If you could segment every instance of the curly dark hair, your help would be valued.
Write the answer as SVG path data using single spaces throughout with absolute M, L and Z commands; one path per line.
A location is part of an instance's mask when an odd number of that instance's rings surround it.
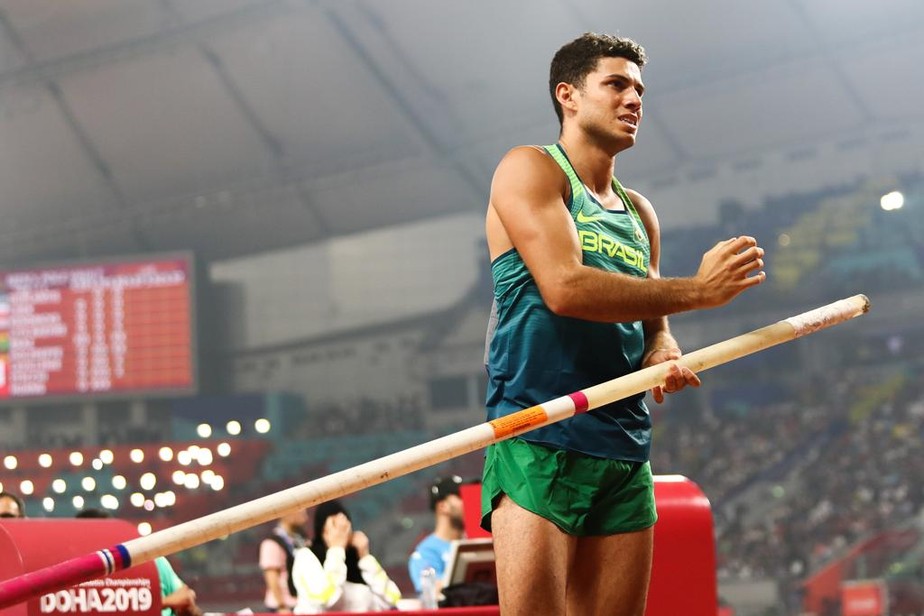
M 563 114 L 561 106 L 556 97 L 555 90 L 558 84 L 564 82 L 579 87 L 583 86 L 587 75 L 594 70 L 600 58 L 607 57 L 616 57 L 623 58 L 643 67 L 647 60 L 644 48 L 632 39 L 597 33 L 588 32 L 561 47 L 554 56 L 550 66 L 549 89 L 555 111 L 561 125 L 563 121 Z

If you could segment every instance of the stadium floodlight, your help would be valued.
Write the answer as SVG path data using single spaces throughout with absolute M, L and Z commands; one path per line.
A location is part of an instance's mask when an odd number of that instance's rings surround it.
M 211 451 L 209 448 L 203 447 L 197 453 L 196 458 L 198 462 L 201 466 L 208 466 L 212 464 L 214 459 Z
M 902 208 L 904 204 L 904 195 L 899 191 L 892 191 L 882 196 L 880 202 L 881 208 L 885 211 L 894 211 Z
M 151 490 L 156 486 L 157 480 L 156 476 L 151 472 L 146 472 L 141 476 L 139 480 L 139 484 L 141 488 L 147 491 Z

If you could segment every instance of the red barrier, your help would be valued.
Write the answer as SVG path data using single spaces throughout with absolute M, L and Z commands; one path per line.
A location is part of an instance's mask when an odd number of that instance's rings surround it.
M 114 545 L 138 536 L 135 526 L 124 520 L 106 519 L 0 519 L 0 580 L 5 580 L 58 563 L 66 559 L 86 554 L 105 546 Z M 133 616 L 159 616 L 161 609 L 160 585 L 156 566 L 152 561 L 127 570 L 118 572 L 109 577 L 41 596 L 15 606 L 0 610 L 0 616 L 36 616 L 52 614 L 123 614 Z
M 646 616 L 715 616 L 718 612 L 716 564 L 712 514 L 708 500 L 696 484 L 682 476 L 655 476 L 655 496 L 659 519 L 655 527 L 653 568 Z M 465 503 L 466 534 L 470 537 L 488 537 L 488 533 L 480 528 L 480 484 L 461 485 L 460 495 Z
M 491 536 L 490 533 L 481 528 L 480 524 L 481 518 L 481 483 L 472 483 L 460 485 L 460 495 L 464 504 L 464 513 L 465 533 L 468 538 L 486 538 Z
M 888 603 L 888 590 L 884 580 L 864 580 L 844 582 L 841 587 L 841 603 L 843 616 L 882 616 L 889 614 Z
M 682 476 L 655 476 L 655 497 L 659 518 L 655 527 L 653 567 L 646 616 L 715 616 L 718 612 L 716 565 L 713 520 L 709 501 L 696 484 Z

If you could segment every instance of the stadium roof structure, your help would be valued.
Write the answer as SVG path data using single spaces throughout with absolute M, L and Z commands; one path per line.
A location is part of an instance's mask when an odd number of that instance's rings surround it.
M 649 51 L 645 116 L 637 148 L 619 160 L 618 174 L 657 202 L 665 227 L 716 216 L 720 199 L 754 200 L 775 191 L 838 184 L 862 174 L 886 176 L 920 169 L 924 130 L 924 4 L 917 0 L 737 0 L 683 1 L 521 0 L 0 0 L 0 264 L 17 266 L 41 260 L 192 248 L 210 262 L 454 213 L 483 211 L 493 168 L 506 149 L 520 143 L 549 143 L 558 135 L 546 85 L 549 59 L 560 44 L 587 30 L 620 33 L 640 40 Z

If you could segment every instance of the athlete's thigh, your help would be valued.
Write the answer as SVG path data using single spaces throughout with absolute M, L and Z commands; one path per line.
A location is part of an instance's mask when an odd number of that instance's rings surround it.
M 653 527 L 642 530 L 611 535 L 578 538 L 567 590 L 567 614 L 575 616 L 595 615 L 618 616 L 644 616 L 652 559 Z
M 565 600 L 567 583 L 568 565 L 572 557 L 576 539 L 566 534 L 546 519 L 522 508 L 506 496 L 502 496 L 492 515 L 492 529 L 496 561 L 501 613 L 505 616 L 549 614 L 565 614 Z

